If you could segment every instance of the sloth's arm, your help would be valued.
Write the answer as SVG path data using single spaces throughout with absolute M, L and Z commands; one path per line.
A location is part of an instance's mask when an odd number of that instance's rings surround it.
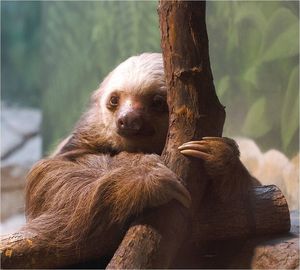
M 28 222 L 26 226 L 27 230 L 31 230 L 38 234 L 41 241 L 50 246 L 63 247 L 86 241 L 95 231 L 99 235 L 114 225 L 121 226 L 132 216 L 140 214 L 144 209 L 162 205 L 173 199 L 179 200 L 184 206 L 189 207 L 191 199 L 189 193 L 173 172 L 163 165 L 158 155 L 149 155 L 123 152 L 113 157 L 109 155 L 83 154 L 70 152 L 70 156 L 66 154 L 43 160 L 36 164 L 30 172 L 27 178 L 26 199 L 26 211 Z
M 206 171 L 209 177 L 211 178 L 214 190 L 220 198 L 225 200 L 231 198 L 243 196 L 253 184 L 260 184 L 256 179 L 252 177 L 240 160 L 239 155 L 240 155 L 238 146 L 234 140 L 223 137 L 205 137 L 199 141 L 191 141 L 184 144 L 179 147 L 180 152 L 185 156 L 197 158 L 203 160 Z

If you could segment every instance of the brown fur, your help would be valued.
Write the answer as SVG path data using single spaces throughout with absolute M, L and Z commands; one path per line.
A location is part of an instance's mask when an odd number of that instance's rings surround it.
M 83 115 L 72 133 L 59 147 L 52 156 L 37 163 L 32 169 L 27 177 L 26 200 L 26 213 L 28 222 L 24 229 L 34 232 L 38 235 L 39 245 L 56 247 L 62 250 L 69 248 L 82 247 L 92 239 L 97 242 L 98 248 L 107 245 L 108 231 L 112 237 L 118 234 L 123 230 L 131 219 L 146 209 L 160 205 L 174 199 L 189 207 L 190 201 L 190 195 L 174 173 L 164 165 L 159 156 L 164 146 L 168 125 L 168 112 L 161 110 L 156 111 L 151 109 L 152 95 L 166 95 L 166 89 L 162 83 L 163 71 L 162 61 L 157 54 L 151 55 L 145 54 L 132 60 L 143 60 L 142 64 L 137 61 L 132 67 L 132 80 L 137 80 L 136 84 L 128 86 L 129 82 L 119 74 L 115 75 L 119 67 L 106 78 L 97 91 L 93 94 L 88 111 Z M 239 160 L 239 152 L 234 142 L 228 139 L 218 141 L 208 140 L 205 147 L 211 155 L 204 162 L 208 174 L 211 178 L 214 188 L 221 198 L 240 193 L 245 187 L 249 185 L 249 181 L 240 181 L 244 175 L 248 173 Z M 148 136 L 124 137 L 117 134 L 115 121 L 126 102 L 121 98 L 128 99 L 132 102 L 139 102 L 141 116 L 145 127 L 154 131 L 154 135 Z M 120 95 L 120 104 L 115 110 L 107 109 L 104 102 L 110 90 L 110 83 L 116 77 L 120 80 L 124 79 L 125 96 Z M 158 61 L 158 66 L 149 67 L 148 61 Z M 156 74 L 152 69 L 157 69 Z M 114 240 L 112 245 L 116 245 Z
M 41 245 L 52 246 L 62 249 L 78 246 L 82 246 L 93 238 L 105 242 L 106 237 L 101 240 L 101 236 L 115 226 L 113 233 L 118 234 L 124 227 L 130 218 L 139 214 L 145 209 L 161 205 L 175 198 L 188 208 L 191 200 L 190 195 L 174 173 L 163 164 L 159 156 L 163 148 L 168 127 L 168 110 L 157 110 L 152 108 L 153 97 L 158 95 L 166 99 L 166 90 L 160 78 L 163 74 L 161 60 L 155 73 L 147 63 L 149 57 L 157 57 L 157 53 L 149 56 L 145 54 L 145 61 L 137 61 L 133 66 L 133 70 L 138 71 L 144 67 L 150 73 L 142 72 L 142 77 L 134 76 L 133 80 L 137 80 L 142 86 L 138 86 L 125 81 L 119 94 L 121 102 L 117 108 L 111 109 L 106 105 L 109 100 L 109 92 L 115 93 L 115 89 L 108 89 L 114 81 L 114 76 L 121 80 L 116 72 L 112 72 L 92 95 L 88 110 L 80 119 L 73 132 L 59 147 L 52 156 L 37 163 L 27 176 L 26 200 L 26 213 L 28 222 L 24 229 L 33 231 L 38 235 Z M 149 136 L 120 136 L 117 131 L 116 121 L 122 112 L 132 109 L 137 110 L 143 122 L 143 129 L 149 129 L 154 132 Z M 151 79 L 145 81 L 147 73 Z M 126 102 L 132 104 L 126 107 Z M 140 109 L 134 109 L 137 104 Z M 122 74 L 129 71 L 125 69 Z
M 73 152 L 40 161 L 28 174 L 26 212 L 29 222 L 26 229 L 37 233 L 40 239 L 49 245 L 60 247 L 80 245 L 84 244 L 96 230 L 105 231 L 113 224 L 123 225 L 131 217 L 139 214 L 147 207 L 154 207 L 167 202 L 173 198 L 178 198 L 187 203 L 188 194 L 182 187 L 175 174 L 164 166 L 157 155 L 136 154 L 123 152 L 115 156 Z
M 253 185 L 259 185 L 260 183 L 254 178 L 250 175 L 248 171 L 245 167 L 241 162 L 239 158 L 240 154 L 238 146 L 234 140 L 224 137 L 217 140 L 207 140 L 206 142 L 207 150 L 210 155 L 207 159 L 204 160 L 204 165 L 206 169 L 207 174 L 211 179 L 212 188 L 217 198 L 225 201 L 229 199 L 233 199 L 242 198 L 247 195 L 249 188 Z

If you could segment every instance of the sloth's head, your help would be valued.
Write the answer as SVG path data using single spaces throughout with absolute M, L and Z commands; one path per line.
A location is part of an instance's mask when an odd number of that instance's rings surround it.
M 168 128 L 168 107 L 166 99 L 166 90 L 164 73 L 162 55 L 158 53 L 145 53 L 138 56 L 131 57 L 115 68 L 105 79 L 101 84 L 99 89 L 94 94 L 92 100 L 94 108 L 98 108 L 93 112 L 98 114 L 102 127 L 101 128 L 106 137 L 115 148 L 121 151 L 156 153 L 161 153 L 164 146 Z

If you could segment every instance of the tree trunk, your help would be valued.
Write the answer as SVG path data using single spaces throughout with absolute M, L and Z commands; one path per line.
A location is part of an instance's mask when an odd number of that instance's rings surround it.
M 162 155 L 166 165 L 180 177 L 192 195 L 192 208 L 189 212 L 180 205 L 173 202 L 152 213 L 151 218 L 142 218 L 130 228 L 119 248 L 107 268 L 165 268 L 170 266 L 181 245 L 186 238 L 193 214 L 197 211 L 203 196 L 207 180 L 203 168 L 199 167 L 199 163 L 183 157 L 177 149 L 181 144 L 193 140 L 198 140 L 205 136 L 221 136 L 225 115 L 224 108 L 220 103 L 215 92 L 208 54 L 208 41 L 205 20 L 205 2 L 166 1 L 160 0 L 158 12 L 160 20 L 161 36 L 161 44 L 163 53 L 170 114 L 169 131 L 166 146 Z M 145 250 L 152 250 L 151 254 L 142 252 Z M 162 210 L 167 207 L 167 211 Z

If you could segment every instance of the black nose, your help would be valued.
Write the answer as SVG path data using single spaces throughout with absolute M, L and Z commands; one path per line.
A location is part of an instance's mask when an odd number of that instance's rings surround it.
M 140 114 L 135 112 L 131 112 L 119 117 L 117 121 L 117 125 L 119 134 L 124 135 L 133 135 L 137 134 L 141 131 L 143 123 L 143 120 Z

